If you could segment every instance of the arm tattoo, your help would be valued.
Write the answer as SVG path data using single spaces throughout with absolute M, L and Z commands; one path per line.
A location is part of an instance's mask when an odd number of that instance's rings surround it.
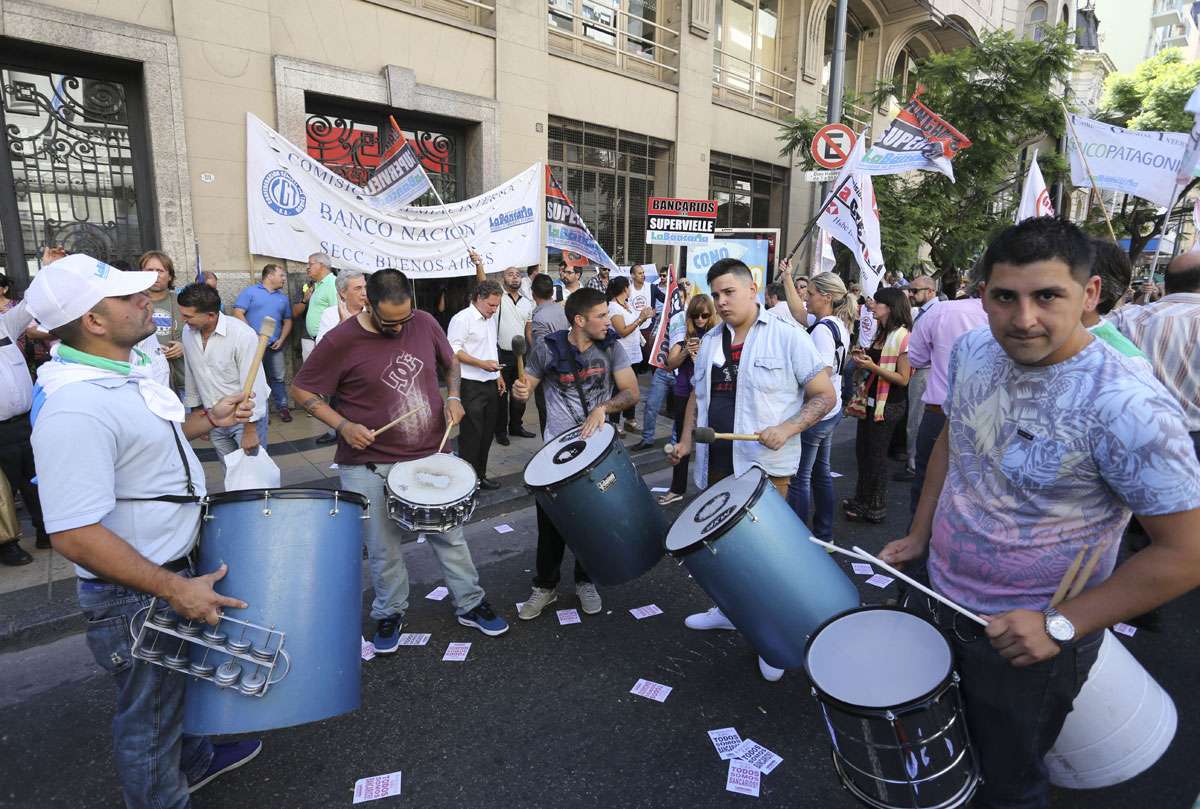
M 836 398 L 834 394 L 822 392 L 809 397 L 796 415 L 787 420 L 796 425 L 802 431 L 807 429 L 817 423 L 829 413 L 836 404 Z
M 457 357 L 453 356 L 446 372 L 447 396 L 459 396 L 461 377 L 461 365 Z
M 301 403 L 302 408 L 311 415 L 313 414 L 318 404 L 323 403 L 325 398 L 320 395 L 313 395 L 313 396 Z
M 633 391 L 622 390 L 604 404 L 605 412 L 610 414 L 623 412 L 636 404 L 637 398 Z

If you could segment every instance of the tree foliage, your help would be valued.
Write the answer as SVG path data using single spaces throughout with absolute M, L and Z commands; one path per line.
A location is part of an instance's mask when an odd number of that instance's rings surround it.
M 1063 28 L 1051 30 L 1041 42 L 1024 41 L 1007 32 L 985 33 L 978 45 L 932 55 L 916 65 L 917 79 L 925 89 L 922 101 L 973 141 L 954 161 L 955 183 L 935 172 L 914 172 L 873 178 L 881 217 L 884 255 L 888 268 L 909 272 L 918 265 L 918 247 L 927 243 L 937 272 L 952 275 L 972 264 L 993 234 L 1012 221 L 1020 187 L 1019 159 L 1022 149 L 1047 135 L 1058 136 L 1065 126 L 1057 88 L 1067 81 L 1074 59 L 1073 37 Z M 824 118 L 811 112 L 787 121 L 779 134 L 783 155 L 802 155 L 805 167 L 809 166 L 808 142 Z M 1064 172 L 1065 164 L 1056 154 L 1041 154 L 1038 160 L 1049 183 Z M 881 85 L 868 97 L 869 103 L 882 107 L 900 90 L 891 83 Z M 1018 194 L 1010 193 L 1015 180 Z

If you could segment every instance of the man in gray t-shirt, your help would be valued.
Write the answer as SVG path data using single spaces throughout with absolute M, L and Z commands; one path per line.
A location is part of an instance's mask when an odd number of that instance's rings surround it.
M 563 304 L 553 300 L 554 286 L 548 275 L 538 275 L 531 283 L 531 291 L 535 304 L 530 323 L 531 344 L 527 347 L 530 357 L 549 334 L 569 329 Z M 544 387 L 538 387 L 534 394 L 535 402 L 539 416 L 540 432 L 544 435 L 547 428 L 547 412 Z
M 573 294 L 564 307 L 570 329 L 551 333 L 537 342 L 526 364 L 526 375 L 513 384 L 512 396 L 524 401 L 545 382 L 547 421 L 544 436 L 546 440 L 582 424 L 582 437 L 587 438 L 602 426 L 608 415 L 620 413 L 636 404 L 639 396 L 636 378 L 609 325 L 607 303 L 602 293 L 592 289 L 581 289 Z M 533 592 L 518 612 L 521 620 L 532 620 L 558 598 L 556 592 L 565 546 L 560 531 L 538 505 L 538 544 Z M 576 559 L 575 569 L 576 591 L 585 614 L 596 614 L 602 609 L 600 597 L 583 568 Z

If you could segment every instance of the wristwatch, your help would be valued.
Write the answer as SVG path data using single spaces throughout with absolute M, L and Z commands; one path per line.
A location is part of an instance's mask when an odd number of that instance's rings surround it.
M 1075 639 L 1076 631 L 1074 626 L 1070 620 L 1056 609 L 1048 608 L 1044 611 L 1045 621 L 1045 629 L 1050 638 L 1059 643 L 1068 643 Z

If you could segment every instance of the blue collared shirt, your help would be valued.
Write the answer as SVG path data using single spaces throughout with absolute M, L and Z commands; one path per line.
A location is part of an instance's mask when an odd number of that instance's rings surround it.
M 270 342 L 278 340 L 285 320 L 291 320 L 291 304 L 282 290 L 271 291 L 266 289 L 263 284 L 259 283 L 244 290 L 239 294 L 234 304 L 234 309 L 244 310 L 246 321 L 256 333 L 265 317 L 270 316 L 275 318 L 276 326 Z

